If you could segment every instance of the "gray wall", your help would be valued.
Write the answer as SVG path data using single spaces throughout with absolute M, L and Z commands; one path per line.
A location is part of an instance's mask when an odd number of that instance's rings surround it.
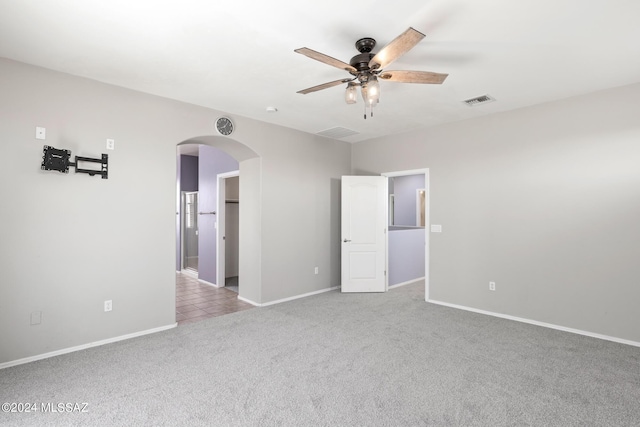
M 240 163 L 243 209 L 240 214 L 241 275 L 243 282 L 242 297 L 261 303 L 323 289 L 339 284 L 339 195 L 337 191 L 340 176 L 350 172 L 350 145 L 240 117 L 234 117 L 237 129 L 233 139 L 213 135 L 213 122 L 222 112 L 173 101 L 11 61 L 0 59 L 0 137 L 8 160 L 0 170 L 1 208 L 0 236 L 2 281 L 0 288 L 0 363 L 166 326 L 175 323 L 175 279 L 176 145 L 184 141 L 202 141 L 232 154 Z M 97 156 L 105 152 L 106 138 L 115 138 L 116 151 L 109 151 L 109 179 L 39 170 L 43 144 L 72 150 L 74 155 Z M 47 127 L 47 140 L 35 140 L 35 126 Z M 42 311 L 42 324 L 30 326 L 30 313 Z M 105 314 L 102 302 L 113 299 L 113 311 Z M 313 275 L 313 266 L 320 266 L 320 275 Z
M 250 129 L 256 133 L 250 138 L 263 142 L 257 148 L 261 154 L 262 164 L 262 230 L 263 247 L 261 260 L 263 282 L 261 300 L 267 303 L 292 296 L 292 289 L 304 289 L 308 292 L 324 289 L 328 282 L 337 287 L 340 283 L 340 176 L 350 174 L 350 145 L 338 141 L 307 136 L 308 142 L 303 145 L 297 134 L 284 128 L 277 129 L 271 136 L 279 144 L 273 144 L 264 138 L 260 129 L 257 127 Z M 241 253 L 244 245 L 242 239 L 243 231 L 242 218 L 247 199 L 242 182 L 244 178 L 241 170 L 240 192 L 242 196 L 240 242 Z M 241 297 L 247 280 L 242 270 L 240 276 L 241 283 L 240 292 Z M 314 276 L 314 269 L 319 266 L 319 274 Z
M 443 232 L 430 235 L 430 298 L 436 300 L 640 342 L 639 278 L 640 204 L 640 84 L 518 110 L 356 144 L 352 152 L 353 169 L 358 175 L 424 168 L 430 169 L 430 211 L 432 224 L 443 224 Z M 488 281 L 496 281 L 497 291 L 488 291 Z

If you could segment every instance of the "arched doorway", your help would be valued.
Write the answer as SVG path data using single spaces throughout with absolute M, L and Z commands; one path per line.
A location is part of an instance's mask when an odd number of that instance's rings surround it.
M 260 184 L 261 164 L 259 155 L 253 150 L 242 143 L 227 137 L 215 136 L 201 136 L 188 139 L 177 144 L 178 153 L 185 147 L 204 146 L 212 147 L 218 150 L 202 150 L 207 152 L 214 151 L 221 153 L 222 157 L 236 159 L 239 173 L 239 185 L 243 202 L 239 210 L 238 263 L 238 275 L 241 281 L 237 298 L 244 302 L 255 305 L 259 304 L 261 300 L 261 270 L 260 261 L 261 239 L 260 229 L 261 215 L 261 188 Z M 180 262 L 179 255 L 181 247 L 180 233 L 181 227 L 181 200 L 180 177 L 178 173 L 176 188 L 176 247 L 176 263 Z M 217 232 L 218 226 L 214 208 L 202 213 L 210 214 L 199 216 L 206 221 L 213 221 Z M 205 281 L 209 285 L 216 285 L 216 278 Z

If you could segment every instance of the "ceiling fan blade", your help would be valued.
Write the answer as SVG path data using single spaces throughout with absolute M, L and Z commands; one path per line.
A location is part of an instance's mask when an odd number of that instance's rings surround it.
M 334 81 L 315 86 L 305 89 L 298 91 L 295 93 L 306 94 L 325 89 L 342 84 L 342 83 L 346 83 L 353 80 L 354 79 L 342 79 Z
M 439 84 L 442 84 L 448 75 L 446 74 L 422 71 L 413 71 L 401 70 L 399 71 L 386 71 L 379 74 L 377 78 L 387 81 L 391 81 L 405 83 Z
M 294 52 L 302 54 L 308 57 L 324 63 L 347 71 L 351 73 L 355 73 L 358 71 L 352 66 L 344 62 L 329 56 L 305 47 L 305 48 L 294 49 Z
M 412 48 L 425 37 L 425 35 L 411 27 L 404 32 L 389 43 L 371 59 L 368 65 L 373 70 L 385 68 L 387 66 Z

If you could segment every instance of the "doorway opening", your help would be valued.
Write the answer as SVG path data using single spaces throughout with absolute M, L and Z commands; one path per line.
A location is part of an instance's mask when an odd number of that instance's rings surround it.
M 222 286 L 239 294 L 240 281 L 239 276 L 239 229 L 240 211 L 239 170 L 217 174 L 217 225 L 218 229 L 217 240 L 217 283 Z
M 387 249 L 387 261 L 389 288 L 405 285 L 424 280 L 425 286 L 425 301 L 429 299 L 429 234 L 428 230 L 430 205 L 429 200 L 429 169 L 420 169 L 383 173 L 389 180 L 388 215 L 389 219 Z
M 179 146 L 178 165 L 178 188 L 180 192 L 181 244 L 181 269 L 176 277 L 176 319 L 179 324 L 189 323 L 250 308 L 253 305 L 238 300 L 238 293 L 225 288 L 225 282 L 216 280 L 216 266 L 221 254 L 217 251 L 218 235 L 225 239 L 225 226 L 220 227 L 218 216 L 225 217 L 225 189 L 219 194 L 217 178 L 220 172 L 235 171 L 235 191 L 226 191 L 238 201 L 239 195 L 239 163 L 229 155 L 215 148 L 198 144 Z M 231 235 L 235 251 L 231 249 L 230 254 L 236 255 L 235 262 L 236 268 L 233 272 L 237 282 L 238 274 L 237 268 L 239 220 L 236 208 L 235 214 L 227 214 L 235 228 L 235 234 Z M 224 265 L 224 252 L 221 259 Z
M 176 211 L 176 319 L 179 324 L 192 322 L 253 307 L 261 304 L 261 235 L 260 231 L 261 217 L 261 157 L 246 145 L 231 138 L 211 135 L 195 137 L 177 144 Z M 224 282 L 217 279 L 217 215 L 221 210 L 218 205 L 217 188 L 217 174 L 236 171 L 238 192 L 243 194 L 243 204 L 241 210 L 238 199 L 236 205 L 238 209 L 237 230 L 237 277 L 242 280 L 237 293 L 227 289 Z M 191 276 L 183 273 L 183 225 L 183 192 L 197 192 L 197 208 L 193 210 L 198 232 L 198 256 L 197 273 Z
M 182 204 L 181 217 L 182 255 L 181 270 L 186 273 L 197 275 L 198 269 L 198 203 L 198 191 L 189 192 L 183 191 L 181 195 Z

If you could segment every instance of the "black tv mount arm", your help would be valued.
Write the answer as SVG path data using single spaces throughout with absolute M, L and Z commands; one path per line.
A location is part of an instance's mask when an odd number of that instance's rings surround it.
M 102 176 L 102 179 L 108 179 L 108 154 L 102 154 L 101 159 L 85 157 L 75 156 L 75 162 L 70 162 L 71 150 L 59 149 L 45 145 L 43 149 L 43 157 L 41 167 L 42 170 L 54 170 L 63 173 L 69 173 L 69 166 L 73 166 L 76 173 L 85 173 L 91 176 L 98 175 Z M 80 162 L 97 163 L 101 165 L 101 169 L 87 169 L 78 167 Z

